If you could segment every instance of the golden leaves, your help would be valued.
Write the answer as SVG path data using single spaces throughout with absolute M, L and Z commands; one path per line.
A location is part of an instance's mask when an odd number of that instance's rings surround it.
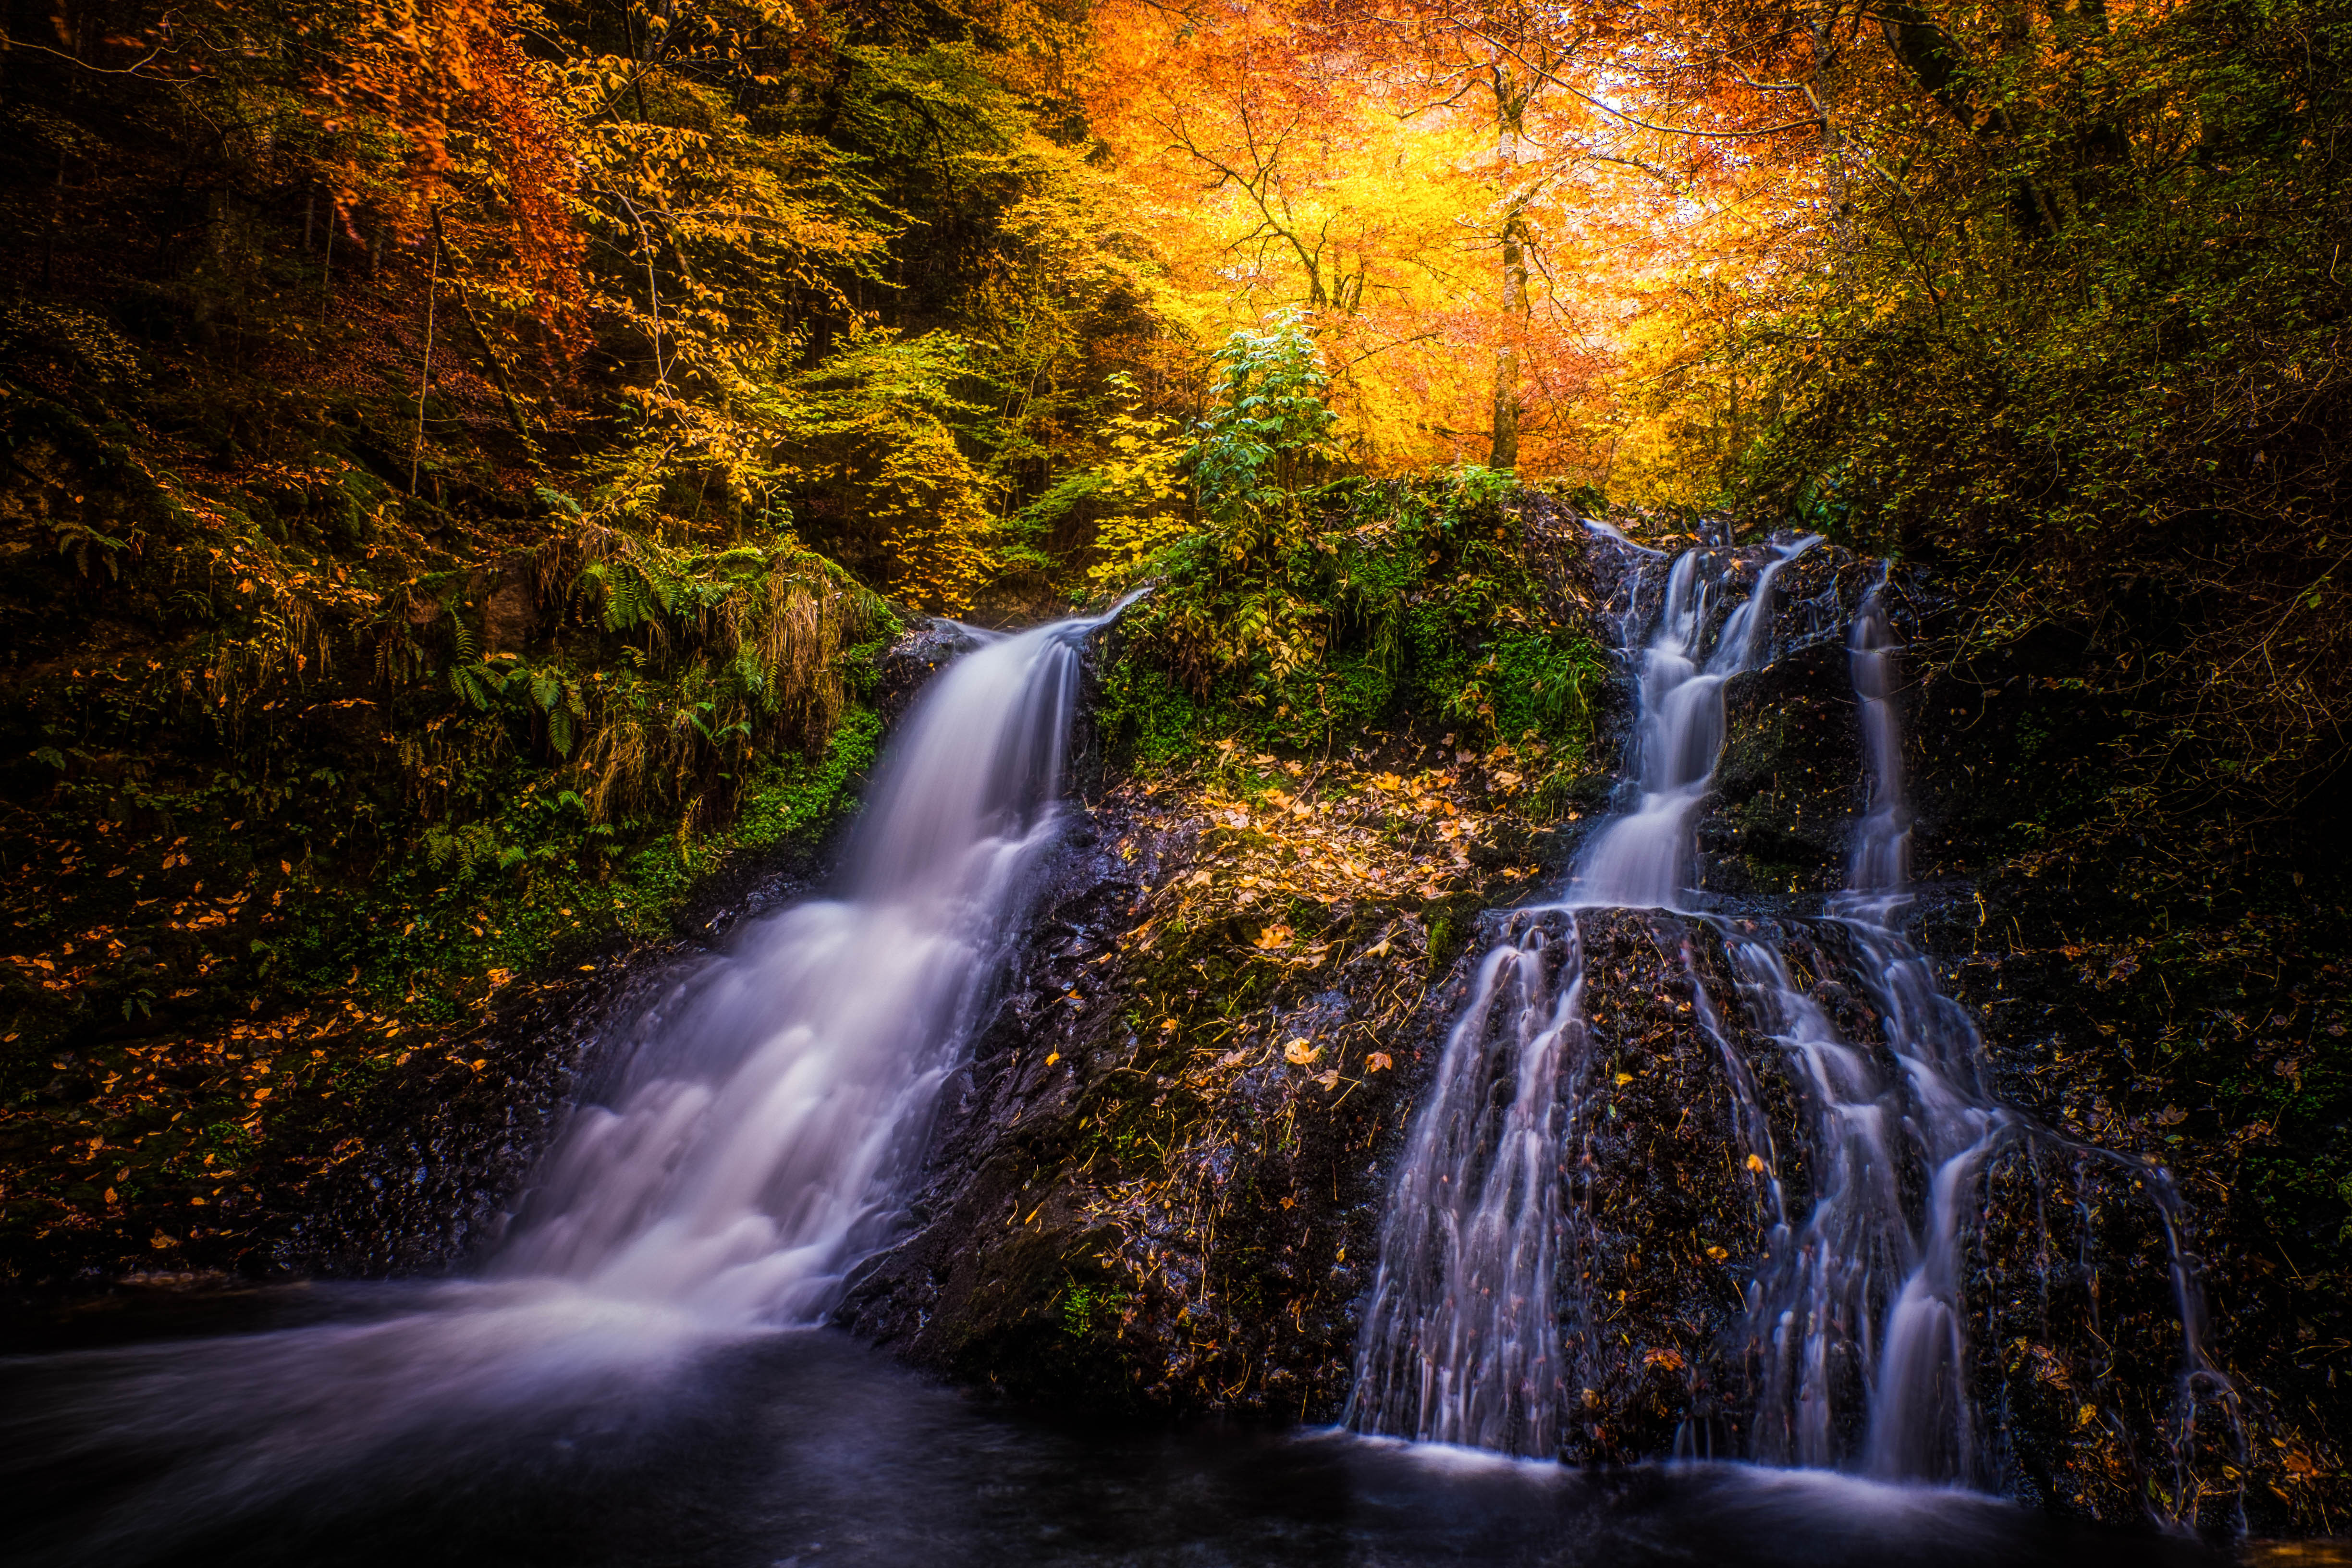
M 1482 837 L 1493 817 L 1475 807 L 1457 772 L 1433 769 L 1407 779 L 1392 772 L 1363 773 L 1335 760 L 1294 790 L 1278 786 L 1234 794 L 1229 784 L 1206 783 L 1195 796 L 1205 825 L 1218 830 L 1214 865 L 1196 866 L 1173 884 L 1186 894 L 1205 890 L 1223 895 L 1214 901 L 1246 906 L 1277 893 L 1327 901 L 1368 898 L 1404 900 L 1441 898 L 1461 886 L 1469 864 L 1468 846 Z M 1219 750 L 1230 760 L 1229 743 Z

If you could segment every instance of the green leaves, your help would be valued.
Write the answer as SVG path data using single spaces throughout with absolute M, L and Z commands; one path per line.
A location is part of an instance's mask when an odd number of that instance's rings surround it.
M 1231 521 L 1293 497 L 1304 479 L 1337 456 L 1331 435 L 1337 417 L 1323 400 L 1330 384 L 1299 310 L 1278 311 L 1265 331 L 1235 331 L 1213 356 L 1218 370 L 1208 415 L 1193 426 L 1194 444 L 1187 454 L 1204 512 L 1218 521 Z

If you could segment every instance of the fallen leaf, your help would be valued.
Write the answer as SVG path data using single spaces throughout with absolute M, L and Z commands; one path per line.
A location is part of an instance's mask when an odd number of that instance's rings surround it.
M 1365 1068 L 1368 1073 L 1390 1069 L 1393 1065 L 1390 1054 L 1382 1052 L 1374 1052 L 1369 1054 L 1366 1059 Z
M 1762 1173 L 1765 1170 L 1765 1165 L 1759 1155 L 1753 1153 L 1747 1155 L 1746 1166 L 1752 1173 Z
M 1310 1066 L 1319 1058 L 1324 1047 L 1311 1045 L 1306 1037 L 1295 1037 L 1286 1043 L 1285 1049 L 1286 1060 L 1296 1066 Z

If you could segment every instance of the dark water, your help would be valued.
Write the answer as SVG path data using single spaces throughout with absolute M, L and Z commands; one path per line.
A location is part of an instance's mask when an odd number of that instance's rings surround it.
M 837 1568 L 931 1564 L 1223 1565 L 1589 1564 L 2187 1564 L 2218 1561 L 2189 1542 L 2046 1519 L 1979 1496 L 1737 1466 L 1646 1467 L 1600 1473 L 1318 1430 L 1279 1433 L 1218 1426 L 1172 1431 L 1043 1420 L 934 1385 L 830 1330 L 777 1332 L 682 1350 L 652 1332 L 625 1336 L 631 1353 L 585 1359 L 576 1336 L 534 1373 L 481 1377 L 462 1352 L 433 1362 L 428 1343 L 483 1305 L 478 1296 L 304 1291 L 268 1301 L 267 1331 L 223 1339 L 217 1318 L 192 1325 L 215 1337 L 59 1351 L 0 1363 L 0 1449 L 8 1561 L 24 1563 L 509 1564 Z M 378 1352 L 380 1378 L 351 1363 Z

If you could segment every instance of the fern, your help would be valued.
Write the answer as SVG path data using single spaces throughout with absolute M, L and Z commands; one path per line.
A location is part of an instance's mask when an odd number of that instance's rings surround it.
M 504 687 L 502 679 L 484 665 L 460 664 L 451 667 L 450 677 L 453 691 L 463 700 L 470 701 L 477 710 L 488 710 L 491 699 Z
M 461 665 L 475 663 L 478 658 L 478 644 L 465 624 L 462 617 L 451 609 L 449 613 L 455 659 Z

